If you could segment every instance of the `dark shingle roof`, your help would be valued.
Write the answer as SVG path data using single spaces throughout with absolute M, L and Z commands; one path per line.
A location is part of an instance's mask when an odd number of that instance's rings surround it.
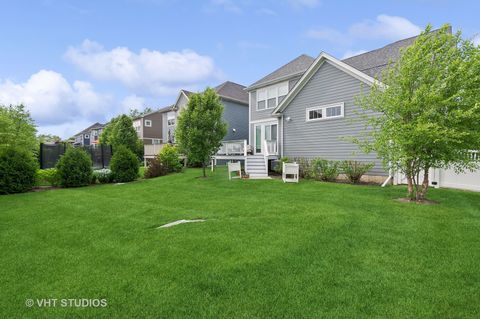
M 74 135 L 76 136 L 81 134 L 85 134 L 90 132 L 91 130 L 95 129 L 99 129 L 104 127 L 105 125 L 98 122 L 97 122 L 92 125 L 88 127 L 80 132 Z
M 401 49 L 410 46 L 415 41 L 416 37 L 410 37 L 412 38 L 403 39 L 387 45 L 381 48 L 342 60 L 343 62 L 372 77 L 378 77 L 383 69 L 388 66 L 389 63 L 397 61 L 400 56 Z
M 227 81 L 214 88 L 218 95 L 227 99 L 231 99 L 242 102 L 246 104 L 248 104 L 248 93 L 244 90 L 245 86 L 229 81 Z
M 408 47 L 414 43 L 418 36 L 400 40 L 387 45 L 381 48 L 377 49 L 342 60 L 343 62 L 372 77 L 380 77 L 382 70 L 387 67 L 389 63 L 394 63 L 399 59 L 402 49 Z M 437 32 L 439 30 L 433 30 L 431 33 Z M 449 31 L 451 34 L 451 26 Z
M 257 86 L 278 80 L 283 79 L 296 74 L 303 74 L 310 66 L 314 61 L 316 59 L 305 54 L 303 54 L 298 57 L 279 68 L 261 79 L 250 85 L 247 89 L 248 90 Z

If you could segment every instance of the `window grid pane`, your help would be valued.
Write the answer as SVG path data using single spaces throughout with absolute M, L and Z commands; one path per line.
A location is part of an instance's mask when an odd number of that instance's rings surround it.
M 276 98 L 272 98 L 268 99 L 268 108 L 274 108 L 276 105 Z
M 265 100 L 261 101 L 258 101 L 257 106 L 258 109 L 261 110 L 265 109 Z

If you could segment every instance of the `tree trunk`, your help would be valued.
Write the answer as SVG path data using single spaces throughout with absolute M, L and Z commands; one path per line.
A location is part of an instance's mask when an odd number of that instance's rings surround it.
M 410 173 L 405 174 L 407 175 L 407 187 L 408 195 L 407 195 L 410 200 L 414 200 L 415 199 L 414 188 L 412 177 Z
M 414 188 L 414 179 L 412 165 L 412 161 L 407 161 L 405 167 L 406 165 L 405 175 L 406 173 L 407 183 L 407 190 L 408 194 L 407 195 L 410 200 L 414 200 L 415 199 Z
M 429 167 L 425 167 L 424 171 L 424 175 L 421 189 L 417 194 L 417 200 L 420 201 L 424 200 L 425 199 L 429 184 Z
M 204 179 L 206 176 L 206 166 L 205 161 L 202 162 L 203 175 Z

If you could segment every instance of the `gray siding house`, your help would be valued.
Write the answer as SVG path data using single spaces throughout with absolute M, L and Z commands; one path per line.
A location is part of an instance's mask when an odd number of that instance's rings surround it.
M 213 88 L 219 96 L 224 108 L 223 119 L 227 124 L 227 133 L 223 141 L 227 143 L 230 141 L 242 141 L 248 139 L 248 130 L 249 126 L 248 115 L 248 94 L 245 90 L 245 86 L 229 81 L 227 81 Z M 162 127 L 161 142 L 160 148 L 167 143 L 175 144 L 175 130 L 179 113 L 187 106 L 190 96 L 195 93 L 185 90 L 181 90 L 178 95 L 175 104 L 169 107 L 157 111 L 161 116 Z M 158 153 L 159 150 L 154 150 Z
M 316 58 L 303 54 L 246 88 L 249 95 L 249 143 L 253 149 L 253 156 L 246 157 L 246 171 L 252 176 L 263 177 L 268 174 L 268 165 L 275 159 L 282 157 L 293 158 L 297 157 L 312 158 L 319 157 L 331 160 L 343 160 L 348 159 L 375 163 L 373 169 L 367 173 L 367 178 L 379 181 L 383 180 L 388 174 L 375 154 L 365 154 L 349 139 L 360 135 L 365 125 L 360 115 L 365 112 L 357 103 L 357 97 L 368 92 L 370 88 L 377 80 L 382 70 L 399 57 L 400 49 L 412 44 L 416 37 L 413 37 L 390 44 L 385 47 L 342 60 L 323 52 Z M 263 167 L 261 163 L 261 156 L 265 159 Z

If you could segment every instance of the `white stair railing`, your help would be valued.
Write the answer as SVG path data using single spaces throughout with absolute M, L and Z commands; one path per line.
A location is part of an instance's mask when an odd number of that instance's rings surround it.
M 267 140 L 263 140 L 264 157 L 265 169 L 268 176 L 268 163 L 269 151 L 268 144 Z

